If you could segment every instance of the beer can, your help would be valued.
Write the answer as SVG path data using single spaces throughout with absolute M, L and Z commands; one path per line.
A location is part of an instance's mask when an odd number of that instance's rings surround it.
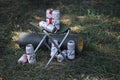
M 27 44 L 26 47 L 26 54 L 33 53 L 34 55 L 34 48 L 32 44 Z
M 19 65 L 20 64 L 23 64 L 28 63 L 27 54 L 23 54 L 18 60 Z
M 47 9 L 46 12 L 46 18 L 52 18 L 53 9 Z
M 64 59 L 65 57 L 66 59 L 67 54 L 67 50 L 63 50 L 60 54 L 57 55 L 57 60 L 58 62 L 62 62 Z
M 75 48 L 75 42 L 73 40 L 69 40 L 67 44 L 67 49 L 70 50 L 74 50 Z
M 57 60 L 58 62 L 62 62 L 64 59 L 64 57 L 60 54 L 57 55 Z
M 32 64 L 36 62 L 36 59 L 35 54 L 30 53 L 28 54 L 27 55 L 28 63 Z
M 56 19 L 54 20 L 59 20 L 60 18 L 60 10 L 53 10 L 52 14 L 52 18 Z
M 36 62 L 35 52 L 34 54 L 34 48 L 32 44 L 27 44 L 26 47 L 26 51 L 28 63 L 31 63 L 29 64 L 34 63 Z
M 40 21 L 39 24 L 40 27 L 44 29 L 47 25 L 48 24 L 44 21 Z
M 51 44 L 51 54 L 50 55 L 51 57 L 55 55 L 55 57 L 57 56 L 58 53 L 57 49 L 53 43 Z M 57 40 L 53 40 L 58 45 L 58 41 Z M 56 54 L 56 55 L 55 54 Z
M 67 44 L 67 58 L 70 59 L 75 59 L 75 42 L 73 40 L 69 40 Z
M 39 21 L 39 26 L 43 29 L 44 29 L 49 32 L 54 32 L 55 30 L 55 26 L 51 24 L 47 24 L 45 21 L 41 21 L 40 23 Z

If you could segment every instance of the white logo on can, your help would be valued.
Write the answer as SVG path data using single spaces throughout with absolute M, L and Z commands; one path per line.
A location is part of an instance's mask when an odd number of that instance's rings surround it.
M 36 62 L 36 59 L 35 54 L 27 54 L 28 63 L 30 63 L 31 64 Z

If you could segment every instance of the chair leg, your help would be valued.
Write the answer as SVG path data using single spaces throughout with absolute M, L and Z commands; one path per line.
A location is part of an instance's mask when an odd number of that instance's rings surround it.
M 36 52 L 44 41 L 46 39 L 47 35 L 44 35 L 42 40 L 40 41 L 38 45 L 34 51 L 35 54 Z
M 49 35 L 45 30 L 43 32 L 46 34 L 51 41 L 55 46 L 57 49 L 61 54 L 65 59 L 68 63 L 69 62 L 64 55 L 64 54 L 61 53 L 62 51 L 60 49 L 61 46 L 69 34 L 70 30 L 69 32 L 69 29 L 65 36 L 61 42 L 59 46 L 54 42 L 52 37 L 50 36 Z M 56 53 L 50 58 L 45 67 L 47 67 L 50 63 L 56 54 L 57 52 L 56 50 Z

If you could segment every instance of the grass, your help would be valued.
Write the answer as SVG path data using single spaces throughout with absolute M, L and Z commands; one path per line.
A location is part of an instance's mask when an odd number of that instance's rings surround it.
M 2 26 L 0 25 L 1 34 L 0 32 L 1 42 L 0 44 L 7 48 L 2 49 L 3 53 L 1 51 L 0 62 L 0 80 L 120 80 L 120 26 L 120 21 L 119 17 L 111 16 L 112 15 L 107 15 L 103 13 L 99 13 L 94 10 L 84 8 L 83 6 L 79 7 L 77 1 L 79 2 L 80 1 L 76 0 L 73 4 L 57 2 L 51 3 L 45 3 L 49 5 L 47 6 L 43 5 L 43 7 L 39 6 L 40 7 L 34 5 L 35 3 L 30 8 L 31 2 L 27 3 L 27 0 L 24 2 L 20 3 L 20 5 L 24 5 L 21 7 L 19 7 L 19 3 L 17 2 L 17 7 L 12 10 L 17 12 L 16 13 L 15 15 L 12 11 L 9 16 L 5 14 L 0 18 L 2 22 L 3 26 Z M 55 7 L 55 4 L 60 4 L 55 9 L 60 8 L 61 10 L 61 21 L 68 25 L 69 25 L 72 30 L 72 33 L 75 33 L 80 34 L 84 36 L 84 48 L 82 52 L 80 54 L 76 55 L 77 57 L 75 60 L 71 61 L 71 64 L 66 63 L 65 61 L 61 63 L 58 62 L 54 59 L 51 63 L 48 68 L 44 68 L 45 65 L 50 57 L 49 56 L 50 52 L 47 50 L 38 50 L 36 58 L 37 58 L 37 62 L 33 65 L 29 64 L 21 65 L 18 64 L 17 61 L 22 54 L 25 53 L 25 50 L 20 48 L 18 45 L 17 41 L 20 33 L 23 32 L 36 32 L 40 33 L 38 29 L 39 28 L 34 28 L 28 24 L 32 21 L 37 23 L 38 21 L 46 19 L 45 18 L 45 10 L 49 7 Z M 11 30 L 9 34 L 11 35 L 6 34 L 8 33 L 8 29 Z M 29 11 L 24 10 L 25 6 L 28 10 Z M 7 26 L 4 31 L 3 25 L 4 27 Z M 10 37 L 4 37 L 4 35 L 8 36 Z M 7 11 L 10 13 L 8 8 Z M 52 6 L 50 5 L 53 4 Z M 26 6 L 29 5 L 28 7 Z M 16 9 L 17 8 L 18 12 Z M 11 40 L 12 37 L 12 42 Z M 7 44 L 10 43 L 9 45 Z

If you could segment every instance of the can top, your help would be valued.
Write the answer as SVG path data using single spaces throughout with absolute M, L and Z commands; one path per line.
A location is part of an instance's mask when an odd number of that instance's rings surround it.
M 32 47 L 34 46 L 32 44 L 28 44 L 25 46 L 29 47 L 33 46 Z

